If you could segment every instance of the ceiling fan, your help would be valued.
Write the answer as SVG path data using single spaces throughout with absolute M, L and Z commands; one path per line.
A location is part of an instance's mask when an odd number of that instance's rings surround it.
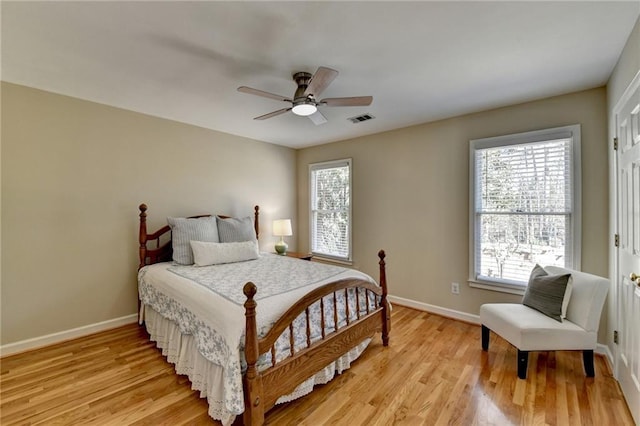
M 338 71 L 325 67 L 319 67 L 314 76 L 306 72 L 298 72 L 292 75 L 294 80 L 298 86 L 292 99 L 287 97 L 244 86 L 238 87 L 239 92 L 251 94 L 277 100 L 291 103 L 291 107 L 285 108 L 263 115 L 253 118 L 256 120 L 263 120 L 291 111 L 295 114 L 301 116 L 306 116 L 317 125 L 322 124 L 327 122 L 326 118 L 318 111 L 318 106 L 367 106 L 371 104 L 373 99 L 372 96 L 346 97 L 334 98 L 326 98 L 319 101 L 316 99 L 329 85 L 338 76 Z

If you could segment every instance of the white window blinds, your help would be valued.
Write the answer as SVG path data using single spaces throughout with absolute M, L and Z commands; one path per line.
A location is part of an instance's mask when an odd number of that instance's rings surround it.
M 335 161 L 310 165 L 310 206 L 311 252 L 318 255 L 341 260 L 351 260 L 351 241 L 351 159 Z
M 510 285 L 526 285 L 531 271 L 536 264 L 576 267 L 575 257 L 579 252 L 574 239 L 579 214 L 576 210 L 576 186 L 575 178 L 576 138 L 579 134 L 579 127 L 573 126 L 569 129 L 564 128 L 500 138 L 472 141 L 473 197 L 472 227 L 474 232 L 472 238 L 473 280 Z

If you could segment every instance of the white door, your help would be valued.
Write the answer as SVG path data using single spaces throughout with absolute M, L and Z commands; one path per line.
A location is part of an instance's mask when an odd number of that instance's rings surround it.
M 616 168 L 617 182 L 617 223 L 619 238 L 617 273 L 615 285 L 617 286 L 618 326 L 619 343 L 616 359 L 617 378 L 620 384 L 635 422 L 640 425 L 640 277 L 636 278 L 640 273 L 640 72 L 634 80 L 615 111 L 618 143 Z

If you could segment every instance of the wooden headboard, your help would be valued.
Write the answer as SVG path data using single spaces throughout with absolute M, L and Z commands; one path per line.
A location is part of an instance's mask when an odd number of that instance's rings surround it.
M 139 257 L 140 259 L 139 268 L 148 265 L 172 260 L 171 228 L 167 225 L 152 233 L 147 233 L 146 218 L 147 205 L 143 203 L 139 207 L 140 212 L 139 217 L 139 241 L 140 245 L 139 250 Z M 259 206 L 254 206 L 254 226 L 257 239 L 259 236 Z M 211 217 L 211 214 L 205 214 L 188 217 L 190 218 Z M 231 216 L 221 215 L 217 215 L 222 218 L 228 218 Z

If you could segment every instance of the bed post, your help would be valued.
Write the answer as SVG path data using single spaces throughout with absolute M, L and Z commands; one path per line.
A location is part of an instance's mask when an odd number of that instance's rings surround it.
M 386 271 L 385 267 L 386 265 L 385 260 L 386 255 L 383 249 L 378 252 L 380 271 L 380 276 L 379 278 L 382 289 L 382 296 L 381 300 L 382 310 L 382 336 L 383 346 L 388 346 L 389 342 L 390 322 L 390 311 L 388 302 L 387 298 L 388 292 L 387 293 Z
M 139 245 L 140 243 L 139 252 L 139 256 L 140 260 L 139 269 L 146 265 L 146 250 L 147 234 L 146 221 L 147 213 L 146 215 L 147 205 L 143 203 L 139 207 L 140 212 L 139 217 L 140 221 L 139 228 Z
M 254 226 L 256 237 L 256 239 L 259 239 L 259 207 L 257 204 L 254 208 Z
M 259 351 L 256 318 L 256 304 L 254 297 L 257 291 L 257 287 L 251 282 L 247 282 L 243 288 L 243 292 L 247 298 L 244 304 L 246 320 L 245 347 L 245 356 L 247 364 L 247 369 L 244 378 L 244 388 L 245 410 L 243 416 L 244 426 L 262 425 L 264 422 L 264 407 L 262 399 L 263 391 L 262 378 L 258 371 L 256 366 L 259 356 Z

